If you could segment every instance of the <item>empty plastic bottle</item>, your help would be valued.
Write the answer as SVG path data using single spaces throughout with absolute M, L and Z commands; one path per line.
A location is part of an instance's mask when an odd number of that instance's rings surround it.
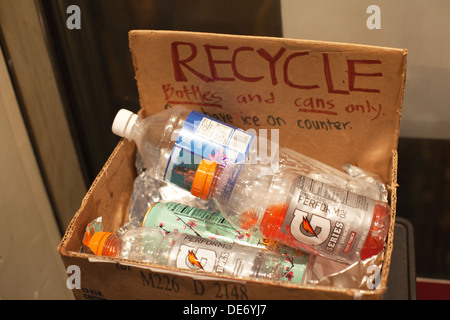
M 256 151 L 255 147 L 251 148 L 255 136 L 196 111 L 191 111 L 182 106 L 176 106 L 145 118 L 123 108 L 117 113 L 112 126 L 112 130 L 116 135 L 126 138 L 135 142 L 150 176 L 160 180 L 164 180 L 190 191 L 193 178 L 201 159 L 206 158 L 217 162 L 224 167 L 231 163 L 243 161 Z
M 226 219 L 237 228 L 245 230 L 258 226 L 261 234 L 265 237 L 292 247 L 348 264 L 356 261 L 360 258 L 365 259 L 379 253 L 384 247 L 390 220 L 390 208 L 386 203 L 336 187 L 291 170 L 283 169 L 272 175 L 268 175 L 265 166 L 256 164 L 236 164 L 223 168 L 211 161 L 203 160 L 198 169 L 194 178 L 191 190 L 192 195 L 205 200 L 212 199 Z
M 120 236 L 114 233 L 102 232 L 95 233 L 91 240 L 89 247 L 95 254 L 112 257 L 134 260 L 187 269 L 230 275 L 237 277 L 251 277 L 278 280 L 282 279 L 283 273 L 283 258 L 280 254 L 267 250 L 209 239 L 183 233 L 173 232 L 165 236 L 157 227 L 142 227 L 129 230 Z

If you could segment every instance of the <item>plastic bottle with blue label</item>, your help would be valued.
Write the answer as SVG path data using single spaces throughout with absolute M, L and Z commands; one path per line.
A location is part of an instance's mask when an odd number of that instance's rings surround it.
M 275 280 L 281 280 L 283 276 L 283 257 L 279 254 L 272 251 L 231 243 L 222 242 L 217 240 L 205 238 L 185 233 L 173 232 L 167 235 L 159 229 L 154 227 L 142 227 L 131 229 L 120 235 L 106 232 L 96 232 L 90 240 L 89 247 L 93 253 L 99 255 L 157 264 L 159 265 L 176 267 L 182 269 L 226 275 L 240 278 L 245 277 Z
M 117 114 L 112 126 L 112 131 L 117 135 L 135 142 L 144 162 L 146 169 L 152 177 L 169 182 L 190 191 L 195 173 L 202 159 L 206 159 L 217 162 L 221 166 L 226 167 L 229 163 L 244 162 L 253 150 L 251 147 L 255 137 L 251 134 L 207 116 L 199 112 L 189 110 L 182 106 L 176 106 L 145 118 L 122 108 Z

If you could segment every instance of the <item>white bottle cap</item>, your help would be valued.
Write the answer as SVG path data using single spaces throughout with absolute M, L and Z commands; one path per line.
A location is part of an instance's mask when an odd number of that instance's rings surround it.
M 133 127 L 138 117 L 138 115 L 130 111 L 125 109 L 121 109 L 117 114 L 113 122 L 112 127 L 112 132 L 117 135 L 125 138 L 130 139 L 130 134 Z

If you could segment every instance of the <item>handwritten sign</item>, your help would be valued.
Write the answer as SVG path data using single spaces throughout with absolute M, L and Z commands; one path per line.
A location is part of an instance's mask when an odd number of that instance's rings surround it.
M 280 145 L 293 149 L 338 168 L 347 163 L 356 164 L 379 175 L 387 181 L 390 177 L 390 167 L 392 152 L 397 147 L 406 65 L 406 50 L 348 44 L 278 38 L 239 36 L 184 32 L 162 31 L 130 31 L 130 41 L 141 104 L 145 115 L 150 115 L 171 106 L 181 104 L 244 129 L 279 129 Z

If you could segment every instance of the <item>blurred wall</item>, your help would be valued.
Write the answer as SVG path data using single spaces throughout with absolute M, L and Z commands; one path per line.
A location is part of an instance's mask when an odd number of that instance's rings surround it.
M 0 47 L 0 164 L 1 168 L 0 173 L 1 182 L 0 187 L 0 300 L 25 299 L 69 299 L 73 298 L 72 292 L 65 286 L 67 276 L 56 248 L 60 240 L 60 234 L 53 213 L 20 111 Z
M 344 0 L 340 1 L 328 0 L 315 1 L 311 0 L 281 0 L 283 31 L 284 37 L 345 42 L 403 48 L 408 48 L 407 76 L 400 137 L 450 139 L 450 114 L 449 110 L 450 92 L 450 43 L 448 33 L 450 29 L 450 1 L 444 0 L 381 0 L 377 1 L 357 0 Z M 376 12 L 371 10 L 370 5 L 377 5 L 379 9 L 379 29 L 369 29 L 366 22 L 369 20 L 369 26 L 374 25 L 372 18 L 377 18 Z

